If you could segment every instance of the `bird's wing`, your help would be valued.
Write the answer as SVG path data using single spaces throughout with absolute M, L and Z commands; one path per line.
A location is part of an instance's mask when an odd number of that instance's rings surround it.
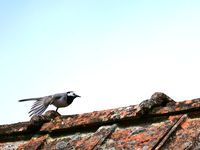
M 35 101 L 31 108 L 31 110 L 29 112 L 30 116 L 37 115 L 41 115 L 47 108 L 52 102 L 53 100 L 53 96 L 44 96 L 46 97 L 41 97 L 43 98 L 36 100 L 38 101 Z

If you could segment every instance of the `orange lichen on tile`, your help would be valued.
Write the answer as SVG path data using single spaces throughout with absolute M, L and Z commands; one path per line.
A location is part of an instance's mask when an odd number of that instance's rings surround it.
M 49 135 L 43 135 L 45 136 L 35 137 L 37 138 L 32 138 L 31 140 L 24 144 L 20 145 L 19 144 L 18 150 L 31 149 L 38 149 L 44 144 L 44 140 L 45 142 L 46 140 L 48 136 Z
M 173 116 L 169 116 L 168 120 L 173 121 L 178 119 L 182 116 L 180 115 L 175 115 Z
M 188 128 L 190 126 L 189 121 L 190 120 L 186 120 L 185 122 L 181 124 L 181 128 L 184 129 Z

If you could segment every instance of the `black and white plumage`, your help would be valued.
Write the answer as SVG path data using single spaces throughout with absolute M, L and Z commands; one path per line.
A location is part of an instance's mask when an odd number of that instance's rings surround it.
M 56 111 L 58 111 L 58 107 L 59 108 L 64 107 L 66 107 L 70 105 L 76 97 L 80 97 L 80 96 L 76 94 L 72 91 L 69 91 L 65 93 L 60 93 L 52 95 L 36 98 L 32 98 L 24 99 L 19 100 L 19 102 L 28 101 L 34 100 L 35 101 L 31 108 L 31 110 L 29 112 L 30 116 L 36 115 L 40 115 L 46 110 L 48 106 L 52 104 L 53 105 L 56 107 L 57 107 Z

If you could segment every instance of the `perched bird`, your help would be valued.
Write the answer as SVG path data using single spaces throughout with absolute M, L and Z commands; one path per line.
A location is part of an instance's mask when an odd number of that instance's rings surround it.
M 21 102 L 34 100 L 35 101 L 31 108 L 31 110 L 29 112 L 30 116 L 36 115 L 40 115 L 46 110 L 48 106 L 52 104 L 56 107 L 57 107 L 56 112 L 58 111 L 58 108 L 65 107 L 69 106 L 73 101 L 76 97 L 80 97 L 80 96 L 76 94 L 72 91 L 69 91 L 65 93 L 60 93 L 52 95 L 42 97 L 34 98 L 22 99 L 18 101 Z

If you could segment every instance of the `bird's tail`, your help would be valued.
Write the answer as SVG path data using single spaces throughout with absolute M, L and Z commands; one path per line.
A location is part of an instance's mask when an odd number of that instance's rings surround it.
M 38 98 L 31 98 L 18 100 L 19 102 L 30 101 L 40 100 L 42 98 L 40 97 Z

